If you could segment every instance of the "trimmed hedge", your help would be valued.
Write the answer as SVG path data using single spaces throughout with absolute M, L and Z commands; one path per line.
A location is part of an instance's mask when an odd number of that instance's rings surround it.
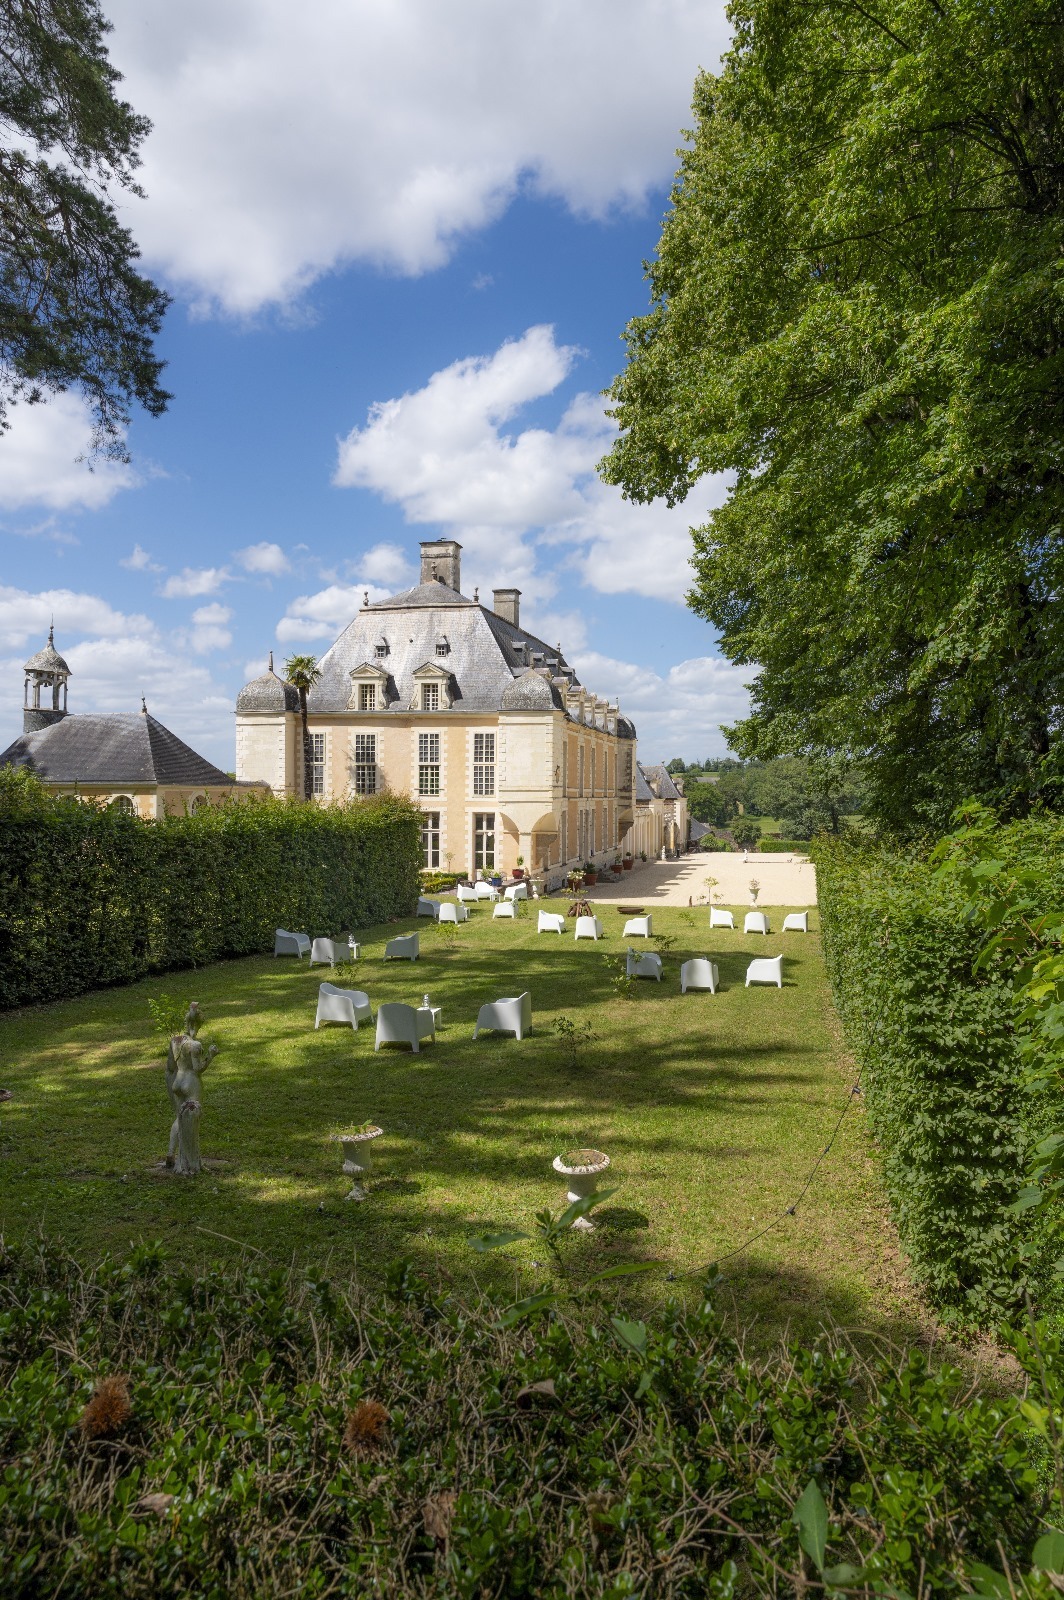
M 1014 1030 L 1011 992 L 1001 975 L 972 972 L 985 935 L 966 918 L 964 897 L 922 860 L 873 845 L 845 843 L 822 836 L 813 847 L 825 958 L 833 993 L 849 1044 L 860 1066 L 873 1130 L 881 1149 L 890 1204 L 915 1277 L 941 1312 L 984 1323 L 1014 1311 L 1024 1291 L 1045 1281 L 1049 1240 L 1045 1222 L 1007 1212 L 1024 1181 L 1024 1154 L 1046 1115 L 1045 1100 L 1026 1087 Z
M 53 798 L 29 774 L 0 771 L 0 1007 L 55 1000 L 94 988 L 134 981 L 150 973 L 268 950 L 277 925 L 328 935 L 413 913 L 420 885 L 420 813 L 406 800 L 387 797 L 324 808 L 301 801 L 270 798 L 228 802 L 190 815 L 149 821 L 67 798 Z
M 762 835 L 757 847 L 760 852 L 778 852 L 799 853 L 808 855 L 812 848 L 811 841 L 807 840 L 802 841 L 779 838 L 771 835 Z
M 429 1288 L 400 1263 L 391 1272 L 391 1302 L 365 1296 L 352 1281 L 296 1280 L 253 1263 L 193 1278 L 167 1266 L 157 1245 L 87 1271 L 52 1253 L 0 1251 L 0 1545 L 8 1600 L 150 1600 L 179 1594 L 205 1600 L 259 1600 L 265 1596 L 549 1600 L 748 1600 L 826 1592 L 810 1561 L 823 1569 L 829 1595 L 956 1597 L 977 1562 L 993 1563 L 998 1582 L 979 1594 L 1053 1600 L 1051 1582 L 1030 1578 L 1027 1563 L 1040 1532 L 1061 1518 L 1059 1483 L 1031 1426 L 1023 1392 L 987 1400 L 958 1371 L 932 1370 L 919 1350 L 863 1362 L 848 1345 L 826 1339 L 754 1362 L 743 1357 L 712 1300 L 665 1307 L 639 1322 L 614 1314 L 616 1288 L 575 1291 L 566 1314 L 457 1299 Z M 1064 1424 L 1064 1363 L 1058 1341 L 1043 1333 L 1037 1355 L 1021 1337 L 1016 1346 L 1054 1440 Z

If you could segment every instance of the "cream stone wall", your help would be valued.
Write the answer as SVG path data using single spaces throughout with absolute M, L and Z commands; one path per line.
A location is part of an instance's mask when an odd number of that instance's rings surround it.
M 246 713 L 237 719 L 236 734 L 236 777 L 243 782 L 266 782 L 276 794 L 295 793 L 294 782 L 297 767 L 296 755 L 301 740 L 298 717 L 289 715 Z
M 510 873 L 521 856 L 528 871 L 547 871 L 590 856 L 610 860 L 623 846 L 628 821 L 635 814 L 630 784 L 634 770 L 634 742 L 618 738 L 605 727 L 573 723 L 561 712 L 512 711 L 478 714 L 412 712 L 382 716 L 357 712 L 309 716 L 309 730 L 325 738 L 321 804 L 342 801 L 355 793 L 355 739 L 360 733 L 376 739 L 377 790 L 409 794 L 423 811 L 438 813 L 440 870 L 474 871 L 474 817 L 486 813 L 496 816 L 495 869 Z M 267 716 L 247 712 L 237 717 L 237 776 L 266 779 L 277 792 L 303 793 L 302 744 L 298 714 Z M 495 734 L 495 782 L 493 795 L 474 794 L 474 739 L 477 732 Z M 439 736 L 440 794 L 419 794 L 419 734 Z

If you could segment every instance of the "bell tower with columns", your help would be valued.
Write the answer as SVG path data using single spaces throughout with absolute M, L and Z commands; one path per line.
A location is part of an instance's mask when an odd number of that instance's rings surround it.
M 24 733 L 36 732 L 64 718 L 67 714 L 67 687 L 71 669 L 54 648 L 54 625 L 50 627 L 47 645 L 25 662 L 24 707 Z

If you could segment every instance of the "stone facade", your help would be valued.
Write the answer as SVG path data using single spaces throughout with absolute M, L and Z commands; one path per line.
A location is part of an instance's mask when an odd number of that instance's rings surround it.
M 520 591 L 497 589 L 491 607 L 460 593 L 460 544 L 442 539 L 421 544 L 421 584 L 384 601 L 365 605 L 318 664 L 322 676 L 307 702 L 313 755 L 312 792 L 323 804 L 386 790 L 411 794 L 424 814 L 424 863 L 427 869 L 510 872 L 519 864 L 553 881 L 572 863 L 611 861 L 626 845 L 635 820 L 636 732 L 616 706 L 582 686 L 559 645 L 552 647 L 520 627 Z M 272 669 L 243 689 L 237 701 L 236 776 L 291 794 L 303 793 L 303 755 L 297 699 Z

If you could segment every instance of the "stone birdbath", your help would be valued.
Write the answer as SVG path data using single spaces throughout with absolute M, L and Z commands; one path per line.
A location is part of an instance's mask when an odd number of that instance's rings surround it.
M 553 1162 L 553 1168 L 567 1179 L 566 1204 L 595 1195 L 598 1177 L 610 1164 L 610 1156 L 593 1149 L 577 1149 L 555 1158 Z M 572 1226 L 582 1231 L 592 1231 L 595 1225 L 587 1215 L 577 1217 Z
M 343 1156 L 342 1171 L 353 1179 L 353 1186 L 345 1199 L 361 1201 L 367 1198 L 367 1192 L 360 1181 L 368 1175 L 372 1167 L 372 1141 L 381 1135 L 383 1131 L 378 1125 L 366 1124 L 362 1128 L 332 1136 L 333 1142 L 341 1142 Z

